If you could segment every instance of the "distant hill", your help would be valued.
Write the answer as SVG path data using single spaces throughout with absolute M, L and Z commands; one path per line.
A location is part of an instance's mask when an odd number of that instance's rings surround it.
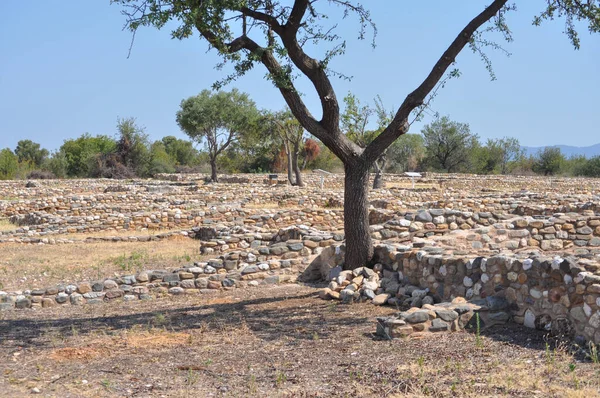
M 565 145 L 554 145 L 548 147 L 557 147 L 561 149 L 562 154 L 568 158 L 574 155 L 582 155 L 588 158 L 600 155 L 600 143 L 590 146 L 584 147 L 580 147 Z M 524 149 L 527 156 L 532 155 L 536 155 L 540 149 L 542 149 L 545 147 L 529 147 L 523 146 L 522 148 Z

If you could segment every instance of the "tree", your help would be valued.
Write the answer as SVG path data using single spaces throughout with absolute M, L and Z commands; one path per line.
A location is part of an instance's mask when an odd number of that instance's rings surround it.
M 311 138 L 307 138 L 304 143 L 304 147 L 303 148 L 302 153 L 304 160 L 303 159 L 302 169 L 304 170 L 307 164 L 315 160 L 319 156 L 321 149 L 317 141 Z
M 304 129 L 294 117 L 289 110 L 268 114 L 267 117 L 274 131 L 281 140 L 287 161 L 287 171 L 289 183 L 293 186 L 304 186 L 298 160 L 302 147 L 304 133 Z
M 469 155 L 472 149 L 477 144 L 477 136 L 472 134 L 468 124 L 451 121 L 446 115 L 433 121 L 422 129 L 427 156 L 427 161 L 433 168 L 449 172 L 456 172 L 470 163 Z
M 116 148 L 116 153 L 118 160 L 122 165 L 131 170 L 138 176 L 144 176 L 148 175 L 148 170 L 150 158 L 149 147 L 149 140 L 144 128 L 138 125 L 135 118 L 130 117 L 122 119 L 120 117 L 117 121 L 118 138 Z
M 254 102 L 245 94 L 235 89 L 230 92 L 221 91 L 213 94 L 208 90 L 203 90 L 199 95 L 183 100 L 180 105 L 181 109 L 177 112 L 176 119 L 179 126 L 190 138 L 199 142 L 204 141 L 208 152 L 211 169 L 211 178 L 212 182 L 218 182 L 217 169 L 217 158 L 225 149 L 242 135 L 256 128 L 256 124 L 259 114 Z
M 40 167 L 49 154 L 48 150 L 41 148 L 40 144 L 34 142 L 30 140 L 20 140 L 17 144 L 15 151 L 16 157 L 17 155 L 19 163 L 28 163 L 32 166 L 36 167 Z
M 576 174 L 588 177 L 600 177 L 600 156 L 594 156 L 586 161 L 584 164 L 577 168 Z
M 387 151 L 390 164 L 389 166 L 392 171 L 399 172 L 414 171 L 418 169 L 426 153 L 423 136 L 419 134 L 413 134 L 407 133 L 396 140 Z
M 173 136 L 167 136 L 161 139 L 166 152 L 176 165 L 181 165 L 181 166 L 194 164 L 197 160 L 198 156 L 198 151 L 194 147 L 192 142 L 190 141 L 179 139 Z
M 65 140 L 59 151 L 64 158 L 66 165 L 67 176 L 72 177 L 89 177 L 90 167 L 94 164 L 96 155 L 101 154 L 109 154 L 115 152 L 117 144 L 113 138 L 103 135 L 98 135 L 94 137 L 86 133 L 75 139 Z
M 482 50 L 486 46 L 499 47 L 483 35 L 493 31 L 498 32 L 507 40 L 512 40 L 505 15 L 516 8 L 505 0 L 493 0 L 458 33 L 417 88 L 406 96 L 391 121 L 366 148 L 362 148 L 348 138 L 340 129 L 340 107 L 330 78 L 341 74 L 327 68 L 331 58 L 344 52 L 347 44 L 333 29 L 324 25 L 332 11 L 327 6 L 341 6 L 344 16 L 354 14 L 360 21 L 358 37 L 364 39 L 367 27 L 376 28 L 367 9 L 351 0 L 314 1 L 308 0 L 281 1 L 277 0 L 222 1 L 212 0 L 195 1 L 173 0 L 111 0 L 123 6 L 127 26 L 133 33 L 141 26 L 151 26 L 159 29 L 169 24 L 176 24 L 171 32 L 172 37 L 180 40 L 194 36 L 197 31 L 222 58 L 221 66 L 232 63 L 234 71 L 216 84 L 219 87 L 243 75 L 257 64 L 262 64 L 268 72 L 267 76 L 280 92 L 291 111 L 305 129 L 325 144 L 344 163 L 345 179 L 344 210 L 346 247 L 344 267 L 351 268 L 363 266 L 371 260 L 373 250 L 368 221 L 368 185 L 369 170 L 384 151 L 399 137 L 408 132 L 413 117 L 418 115 L 449 77 L 458 76 L 457 69 L 450 69 L 459 53 L 467 46 L 482 56 L 488 70 L 492 71 L 489 59 Z M 547 5 L 533 22 L 539 25 L 543 20 L 561 17 L 566 19 L 567 26 L 566 33 L 575 47 L 580 46 L 574 20 L 587 20 L 591 32 L 600 32 L 600 7 L 595 0 L 583 2 L 575 0 L 547 0 Z M 309 110 L 295 86 L 294 78 L 299 72 L 311 82 L 321 104 L 321 119 L 317 119 Z M 314 50 L 313 43 L 335 43 L 318 59 L 308 54 L 306 50 Z
M 5 148 L 0 151 L 0 179 L 5 180 L 13 179 L 18 169 L 18 158 L 9 148 Z
M 163 142 L 164 141 L 156 141 L 150 146 L 149 159 L 148 174 L 152 176 L 156 174 L 163 173 L 171 173 L 175 172 L 174 162 L 173 158 L 169 155 Z
M 544 149 L 539 151 L 536 156 L 535 161 L 533 165 L 533 171 L 537 173 L 541 173 L 545 175 L 552 175 L 556 173 L 560 170 L 562 164 L 565 160 L 564 156 L 561 152 L 560 148 L 556 147 L 545 147 Z

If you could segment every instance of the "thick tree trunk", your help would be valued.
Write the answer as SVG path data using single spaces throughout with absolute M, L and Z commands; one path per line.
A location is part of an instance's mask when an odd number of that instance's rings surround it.
M 369 169 L 368 165 L 359 163 L 360 164 L 345 165 L 344 221 L 344 226 L 346 245 L 344 269 L 353 269 L 364 266 L 370 261 L 373 255 L 373 249 L 371 237 L 369 230 L 368 213 L 368 196 Z
M 211 158 L 210 160 L 211 172 L 211 181 L 216 183 L 217 181 L 218 183 L 217 169 L 216 160 L 215 158 Z
M 294 145 L 294 148 L 291 154 L 292 162 L 292 168 L 293 168 L 296 180 L 296 185 L 302 187 L 304 186 L 302 179 L 301 172 L 298 163 L 299 150 L 298 145 Z

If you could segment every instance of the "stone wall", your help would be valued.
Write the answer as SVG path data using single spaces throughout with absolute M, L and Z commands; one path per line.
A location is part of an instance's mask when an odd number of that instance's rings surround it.
M 393 298 L 404 298 L 403 285 L 414 285 L 430 291 L 435 302 L 450 301 L 457 297 L 464 297 L 476 304 L 492 297 L 505 299 L 509 305 L 508 310 L 513 320 L 528 327 L 550 330 L 578 338 L 600 343 L 600 277 L 597 273 L 600 268 L 597 263 L 580 259 L 555 257 L 549 258 L 539 256 L 531 257 L 512 255 L 496 255 L 489 257 L 465 257 L 436 254 L 435 250 L 419 251 L 386 245 L 376 247 L 376 258 L 383 266 L 384 271 L 380 286 Z

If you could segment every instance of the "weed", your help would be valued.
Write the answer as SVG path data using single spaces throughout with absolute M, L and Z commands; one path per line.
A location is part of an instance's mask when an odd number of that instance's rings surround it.
M 312 340 L 315 341 L 319 340 L 319 334 L 315 331 L 314 333 L 313 331 Z
M 169 322 L 167 318 L 164 314 L 160 313 L 158 314 L 156 314 L 152 319 L 152 323 L 156 326 L 163 326 L 165 325 Z
M 102 379 L 101 381 L 101 385 L 108 391 L 110 392 L 112 388 L 112 384 L 110 380 L 108 379 Z
M 476 339 L 475 344 L 476 342 L 476 347 L 481 348 L 483 348 L 483 343 L 481 337 L 481 333 L 480 335 L 481 330 L 480 329 L 481 325 L 479 313 L 477 313 L 475 314 L 476 318 Z
M 275 382 L 276 387 L 280 387 L 287 381 L 287 377 L 285 373 L 281 371 L 280 370 L 277 374 Z
M 587 355 L 593 363 L 597 365 L 600 363 L 600 359 L 598 351 L 598 346 L 592 342 L 590 341 L 588 345 L 589 351 Z
M 257 393 L 257 387 L 256 376 L 254 375 L 250 375 L 250 378 L 248 382 L 248 389 L 249 393 L 253 395 Z

